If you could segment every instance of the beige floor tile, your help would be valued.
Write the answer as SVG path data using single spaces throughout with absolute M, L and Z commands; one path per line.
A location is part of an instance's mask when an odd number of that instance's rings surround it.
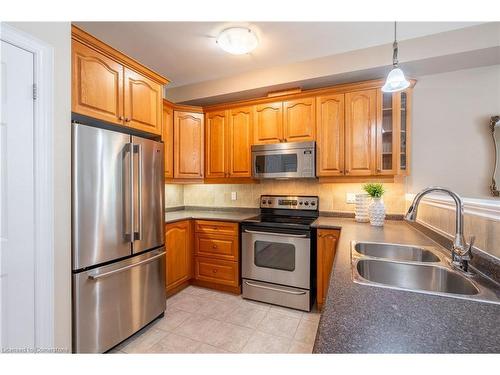
M 222 322 L 200 315 L 193 315 L 181 324 L 175 330 L 174 328 L 174 333 L 187 337 L 194 340 L 202 342 L 211 344 L 214 337 L 220 331 L 220 327 Z
M 304 354 L 308 354 L 312 353 L 313 345 L 314 344 L 309 344 L 301 342 L 296 341 L 292 341 L 291 345 L 289 349 L 288 353 L 299 354 L 303 353 Z
M 182 290 L 182 293 L 198 296 L 213 296 L 215 292 L 212 290 L 191 285 L 186 288 Z
M 285 315 L 296 318 L 301 319 L 303 315 L 303 312 L 301 311 L 288 308 L 285 307 L 272 305 L 270 308 L 272 312 L 273 311 L 278 312 Z
M 253 334 L 254 330 L 247 328 L 235 325 L 230 323 L 221 322 L 216 332 L 213 336 L 205 338 L 204 342 L 222 349 L 232 352 L 240 352 Z
M 276 336 L 262 332 L 256 331 L 249 340 L 243 349 L 241 353 L 287 353 L 290 347 L 291 341 L 287 338 Z
M 172 331 L 176 328 L 182 323 L 190 317 L 194 315 L 186 311 L 180 310 L 174 307 L 167 309 L 164 317 L 158 320 L 154 324 L 154 328 L 160 329 L 166 331 Z
M 205 301 L 197 312 L 197 314 L 206 316 L 214 319 L 221 320 L 226 320 L 226 316 L 231 316 L 232 312 L 239 307 L 239 301 L 230 299 L 222 301 L 215 298 L 212 296 L 210 297 L 203 297 Z
M 206 299 L 201 297 L 187 294 L 182 294 L 171 302 L 167 300 L 167 308 L 173 308 L 185 311 L 192 313 L 195 313 L 199 311 L 207 301 Z
M 262 321 L 257 328 L 260 331 L 273 335 L 285 337 L 290 339 L 294 336 L 300 321 L 300 318 L 292 317 L 272 310 L 268 312 L 268 313 Z
M 320 319 L 320 313 L 312 312 L 308 313 L 304 312 L 302 316 L 302 319 L 308 321 L 318 323 Z
M 257 308 L 262 310 L 269 311 L 270 309 L 270 305 L 262 302 L 245 299 L 243 299 L 240 301 L 240 305 L 242 306 L 246 306 L 252 308 Z
M 169 333 L 168 335 L 150 347 L 149 352 L 151 353 L 197 353 L 202 343 L 183 336 L 178 335 L 173 333 Z
M 240 295 L 237 295 L 229 293 L 222 292 L 218 292 L 213 294 L 213 298 L 217 299 L 217 300 L 225 302 L 228 301 L 232 301 L 241 302 L 242 298 Z
M 268 312 L 264 309 L 247 306 L 240 306 L 235 309 L 228 314 L 225 318 L 228 322 L 245 327 L 250 328 L 256 329 L 257 327 L 264 318 Z
M 201 343 L 200 347 L 198 347 L 196 352 L 198 353 L 205 354 L 218 354 L 231 353 L 223 349 L 215 347 L 211 345 L 203 343 Z
M 167 335 L 168 333 L 164 331 L 157 329 L 153 328 L 149 328 L 148 331 L 135 338 L 121 350 L 127 353 L 146 353 L 150 351 L 151 347 Z
M 315 339 L 317 330 L 318 324 L 317 322 L 313 322 L 302 319 L 299 324 L 295 333 L 294 338 L 295 341 L 303 342 L 309 344 L 313 344 Z

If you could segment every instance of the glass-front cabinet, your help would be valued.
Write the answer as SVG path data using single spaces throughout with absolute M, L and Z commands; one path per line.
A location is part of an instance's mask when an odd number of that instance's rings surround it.
M 377 175 L 408 175 L 409 150 L 409 129 L 410 125 L 409 112 L 410 114 L 409 106 L 411 98 L 411 89 L 395 93 L 385 93 L 381 91 L 378 94 L 377 138 Z

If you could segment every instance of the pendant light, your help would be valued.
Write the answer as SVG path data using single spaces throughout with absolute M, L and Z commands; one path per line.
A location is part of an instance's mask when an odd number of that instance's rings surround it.
M 381 90 L 384 92 L 389 92 L 387 93 L 402 91 L 410 86 L 410 82 L 406 79 L 404 74 L 402 70 L 398 66 L 398 46 L 396 34 L 396 22 L 394 22 L 394 31 L 393 54 L 393 68 L 388 75 L 385 83 Z

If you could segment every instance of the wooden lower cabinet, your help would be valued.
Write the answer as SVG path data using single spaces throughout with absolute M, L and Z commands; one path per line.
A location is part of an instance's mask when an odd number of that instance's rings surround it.
M 166 261 L 166 288 L 168 293 L 188 283 L 193 274 L 193 261 L 191 219 L 177 222 L 166 224 L 165 236 L 165 240 L 167 252 Z
M 317 301 L 318 309 L 321 310 L 326 298 L 330 277 L 340 233 L 340 230 L 322 229 L 317 230 Z
M 196 257 L 195 262 L 195 279 L 199 281 L 205 281 L 211 283 L 223 285 L 231 287 L 238 288 L 239 284 L 239 268 L 237 262 L 226 261 L 214 258 Z

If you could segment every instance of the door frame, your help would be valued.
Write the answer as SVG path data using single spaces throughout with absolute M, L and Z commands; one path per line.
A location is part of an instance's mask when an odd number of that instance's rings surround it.
M 32 53 L 34 57 L 34 80 L 36 96 L 33 101 L 34 109 L 34 127 L 33 131 L 34 141 L 34 189 L 35 193 L 34 200 L 34 242 L 36 247 L 35 254 L 35 282 L 34 289 L 35 323 L 34 328 L 35 348 L 54 348 L 54 272 L 54 214 L 53 209 L 54 195 L 53 172 L 53 110 L 54 48 L 48 44 L 3 22 L 0 25 L 0 32 L 1 40 Z

